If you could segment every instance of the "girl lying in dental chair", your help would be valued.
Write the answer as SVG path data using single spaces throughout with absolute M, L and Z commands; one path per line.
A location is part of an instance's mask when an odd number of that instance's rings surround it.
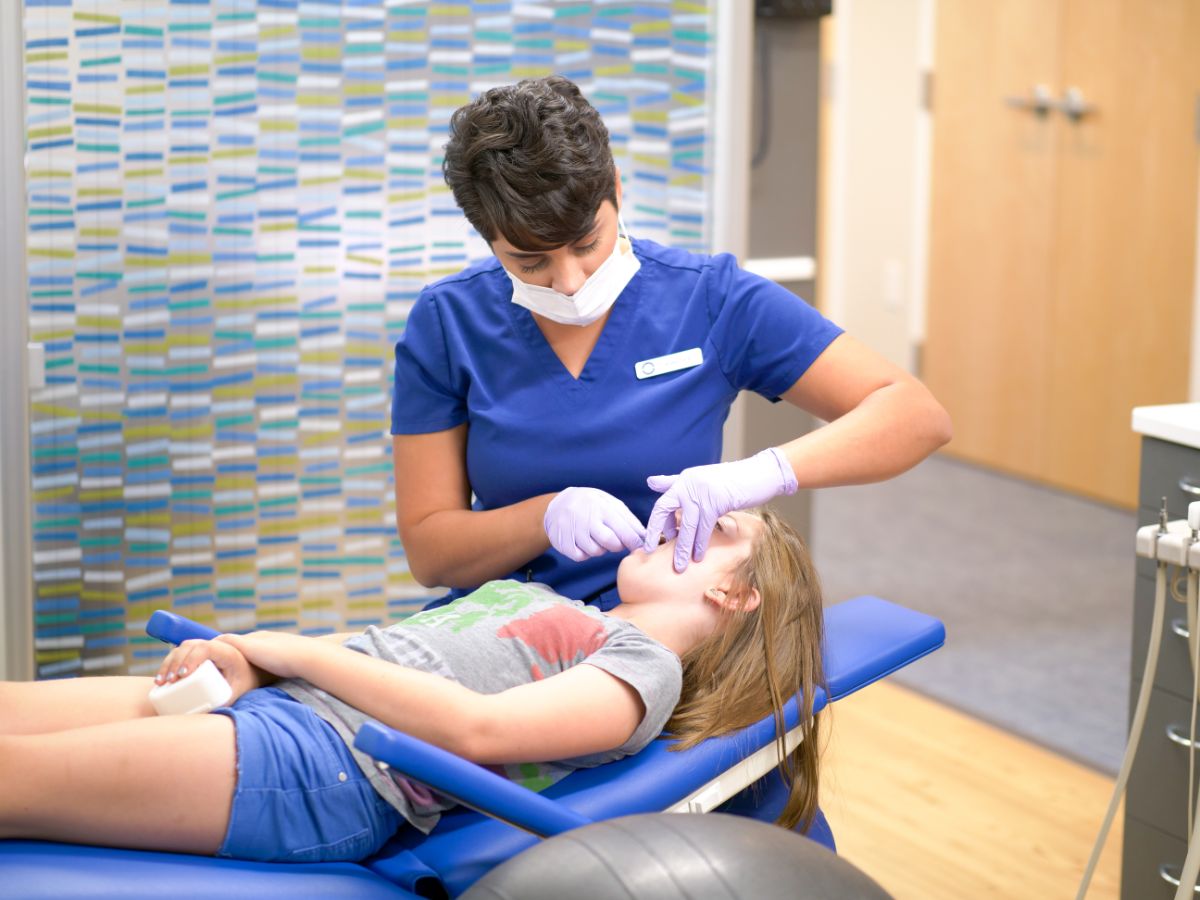
M 405 821 L 427 833 L 450 802 L 378 767 L 351 746 L 357 726 L 372 718 L 541 789 L 578 767 L 597 765 L 638 751 L 667 728 L 684 748 L 775 714 L 781 735 L 780 708 L 797 691 L 803 696 L 803 741 L 779 766 L 792 794 L 779 822 L 787 828 L 809 820 L 817 806 L 817 740 L 810 702 L 821 681 L 822 596 L 806 549 L 796 532 L 769 510 L 724 515 L 705 559 L 675 574 L 670 543 L 625 557 L 617 573 L 621 604 L 606 614 L 533 584 L 496 580 L 442 608 L 419 613 L 394 626 L 315 638 L 266 631 L 186 642 L 167 655 L 156 678 L 114 677 L 0 685 L 0 836 L 281 861 L 354 861 L 373 854 Z M 210 715 L 156 716 L 146 697 L 153 686 L 186 677 L 210 659 L 234 688 L 233 700 Z

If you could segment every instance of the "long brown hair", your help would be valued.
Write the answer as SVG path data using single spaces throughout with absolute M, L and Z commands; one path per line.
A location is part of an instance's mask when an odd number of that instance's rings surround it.
M 678 741 L 671 749 L 688 749 L 706 739 L 743 728 L 772 713 L 775 719 L 779 774 L 789 788 L 789 798 L 776 824 L 792 829 L 802 822 L 807 832 L 818 806 L 818 717 L 812 712 L 815 688 L 825 686 L 822 666 L 823 604 L 819 582 L 803 539 L 791 526 L 768 508 L 756 511 L 763 524 L 748 556 L 732 574 L 730 596 L 737 598 L 720 629 L 684 655 L 681 699 L 665 729 Z M 786 753 L 783 707 L 793 695 L 799 695 L 801 742 L 790 754 Z M 739 608 L 755 589 L 761 598 L 758 608 L 747 611 Z

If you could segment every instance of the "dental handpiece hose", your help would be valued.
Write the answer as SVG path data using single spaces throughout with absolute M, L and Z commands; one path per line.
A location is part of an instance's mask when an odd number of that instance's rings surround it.
M 1197 632 L 1197 606 L 1200 602 L 1200 573 L 1189 566 L 1187 579 L 1186 602 L 1186 614 L 1188 625 L 1189 655 L 1192 665 L 1193 691 L 1189 737 L 1188 791 L 1185 801 L 1188 806 L 1188 828 L 1190 837 L 1186 856 L 1175 895 L 1176 900 L 1184 900 L 1194 897 L 1196 883 L 1200 874 L 1200 815 L 1194 815 L 1192 803 L 1195 780 L 1196 731 L 1197 721 L 1197 696 L 1200 691 L 1200 636 Z M 1200 537 L 1200 501 L 1189 505 L 1188 519 L 1193 543 Z
M 1189 566 L 1187 575 L 1186 620 L 1188 632 L 1189 658 L 1194 661 L 1197 657 L 1197 651 L 1200 646 L 1200 635 L 1197 628 L 1197 579 L 1200 579 L 1200 573 Z M 1200 500 L 1189 505 L 1188 523 L 1191 528 L 1191 541 L 1194 543 L 1200 540 Z
M 1160 560 L 1156 569 L 1155 599 L 1150 633 L 1151 637 L 1128 741 L 1111 799 L 1075 899 L 1084 900 L 1094 872 L 1125 788 L 1143 729 L 1159 653 L 1167 590 L 1167 564 Z
M 1195 814 L 1191 798 L 1195 796 L 1195 778 L 1197 715 L 1197 696 L 1200 691 L 1200 656 L 1196 655 L 1200 645 L 1196 639 L 1196 608 L 1200 598 L 1200 572 L 1189 567 L 1187 575 L 1186 601 L 1189 635 L 1188 646 L 1192 675 L 1192 698 L 1188 745 L 1188 787 L 1185 801 L 1188 809 L 1188 834 L 1193 830 Z M 1194 544 L 1198 539 L 1197 532 L 1193 529 L 1192 538 Z
M 1188 805 L 1190 838 L 1187 853 L 1175 895 L 1176 900 L 1187 900 L 1194 897 L 1197 880 L 1200 876 L 1200 808 L 1193 815 L 1192 800 L 1194 785 L 1194 765 L 1196 746 L 1196 711 L 1197 665 L 1200 661 L 1193 652 L 1192 660 L 1193 668 L 1193 699 L 1189 740 L 1189 768 L 1188 793 L 1185 801 Z M 1189 580 L 1188 602 L 1189 606 L 1197 600 L 1190 577 Z
M 1175 895 L 1175 900 L 1189 900 L 1194 896 L 1197 879 L 1200 875 L 1200 818 L 1195 823 L 1191 832 L 1187 853 Z M 1188 800 L 1189 806 L 1191 801 L 1189 796 Z

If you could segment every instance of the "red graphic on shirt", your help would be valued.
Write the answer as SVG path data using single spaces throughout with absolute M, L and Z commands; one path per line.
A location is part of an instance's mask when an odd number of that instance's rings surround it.
M 497 637 L 519 639 L 549 664 L 571 663 L 590 655 L 605 645 L 604 627 L 586 614 L 565 606 L 555 606 L 537 613 L 525 619 L 509 623 L 497 631 Z M 533 680 L 541 680 L 545 675 L 535 663 L 531 668 Z

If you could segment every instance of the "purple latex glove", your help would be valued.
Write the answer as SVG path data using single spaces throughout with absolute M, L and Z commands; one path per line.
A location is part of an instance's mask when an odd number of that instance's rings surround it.
M 623 502 L 614 496 L 598 489 L 587 487 L 568 487 L 556 495 L 547 508 L 543 524 L 552 546 L 567 558 L 577 562 L 612 551 L 640 549 L 645 542 L 645 530 L 641 523 Z
M 793 494 L 797 488 L 796 477 L 785 455 L 777 448 L 768 448 L 744 460 L 691 467 L 676 475 L 652 476 L 646 480 L 649 487 L 663 494 L 656 503 L 648 519 L 645 548 L 648 552 L 658 545 L 660 535 L 670 538 L 677 537 L 673 562 L 676 572 L 684 572 L 690 560 L 703 560 L 716 520 L 732 511 L 760 505 L 781 494 Z M 674 517 L 679 510 L 679 521 Z

